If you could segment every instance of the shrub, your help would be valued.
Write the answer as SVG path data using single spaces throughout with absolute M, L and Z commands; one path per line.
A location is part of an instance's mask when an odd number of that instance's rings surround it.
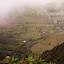
M 10 58 L 9 64 L 22 64 L 22 63 L 24 61 L 18 61 L 17 63 L 18 58 L 17 58 L 11 57 L 13 58 Z M 33 61 L 36 62 L 35 59 L 34 60 L 32 56 L 27 57 L 29 58 L 25 58 L 26 62 L 24 63 L 23 64 L 34 64 Z M 39 58 L 37 62 L 37 64 L 54 64 L 50 62 L 48 63 L 43 60 L 41 59 L 43 58 Z

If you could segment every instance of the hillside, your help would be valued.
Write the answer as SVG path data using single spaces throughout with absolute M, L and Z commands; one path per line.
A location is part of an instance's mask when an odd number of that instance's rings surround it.
M 57 64 L 64 64 L 64 43 L 61 44 L 55 47 L 51 50 L 48 50 L 42 53 L 41 58 L 44 59 L 46 60 L 44 61 L 50 62 L 50 61 Z
M 24 16 L 23 17 L 20 13 L 19 15 L 19 10 L 17 14 L 16 15 L 16 11 L 13 15 L 13 12 L 10 16 L 10 18 L 6 19 L 8 23 L 9 20 L 10 24 L 9 22 L 8 24 L 4 26 L 0 26 L 0 57 L 1 55 L 0 60 L 2 60 L 7 56 L 13 56 L 14 54 L 14 56 L 23 58 L 24 57 L 27 55 L 30 55 L 31 53 L 31 47 L 35 44 L 42 40 L 43 39 L 38 39 L 42 37 L 41 34 L 40 30 L 44 27 L 41 26 L 45 26 L 44 23 L 45 25 L 47 21 L 44 16 L 43 18 L 42 16 L 40 17 L 39 18 L 40 14 L 38 16 L 35 12 L 35 10 L 32 10 L 30 7 L 28 10 L 25 10 Z M 26 43 L 23 42 L 25 39 Z M 29 11 L 27 12 L 25 11 Z
M 61 32 L 54 35 L 55 36 L 50 37 L 43 41 L 33 45 L 31 48 L 32 52 L 42 54 L 43 51 L 48 50 L 49 50 L 62 43 L 63 41 L 64 43 L 64 33 Z
M 40 9 L 39 7 L 39 9 L 35 8 L 34 9 L 29 7 L 27 8 L 26 8 L 22 15 L 20 11 L 22 10 L 20 8 L 18 11 L 18 9 L 9 15 L 8 19 L 6 19 L 8 23 L 6 26 L 0 26 L 0 56 L 1 54 L 0 60 L 4 59 L 6 56 L 12 56 L 14 55 L 16 57 L 20 57 L 22 58 L 26 56 L 26 55 L 30 55 L 31 53 L 35 54 L 35 51 L 37 54 L 37 52 L 41 54 L 44 50 L 48 50 L 48 48 L 50 49 L 57 45 L 58 45 L 59 39 L 59 38 L 61 39 L 59 44 L 63 42 L 64 40 L 63 41 L 64 35 L 63 37 L 64 33 L 63 34 L 64 30 L 64 26 L 63 23 L 64 25 L 63 19 L 60 19 L 60 23 L 59 25 L 57 21 L 56 23 L 50 20 L 44 11 L 43 10 L 42 12 L 43 8 Z M 56 15 L 50 12 L 49 13 L 49 14 L 54 15 Z M 50 46 L 52 42 L 53 45 L 51 46 Z M 57 40 L 54 39 L 58 38 L 57 39 Z M 56 13 L 58 12 L 53 12 Z M 25 43 L 23 42 L 26 41 Z M 29 52 L 28 54 L 26 53 Z M 37 50 L 38 48 L 38 52 Z M 52 41 L 51 40 L 52 38 Z M 37 46 L 38 45 L 40 46 Z M 25 49 L 27 50 L 24 50 Z

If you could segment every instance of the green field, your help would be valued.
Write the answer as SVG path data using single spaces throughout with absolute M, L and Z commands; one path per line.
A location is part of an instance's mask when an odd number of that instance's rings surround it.
M 26 14 L 22 17 L 23 16 L 17 17 L 13 20 L 14 16 L 15 17 L 14 15 L 12 19 L 11 17 L 8 21 L 10 20 L 12 22 L 7 25 L 2 27 L 0 27 L 0 54 L 1 54 L 0 58 L 1 60 L 5 58 L 7 55 L 11 56 L 15 56 L 21 58 L 25 57 L 26 55 L 30 55 L 32 53 L 36 55 L 37 53 L 40 54 L 44 51 L 50 49 L 51 49 L 55 46 L 63 42 L 64 42 L 64 28 L 63 23 L 64 25 L 63 19 L 60 20 L 61 25 L 60 23 L 59 25 L 57 21 L 56 23 L 50 20 L 46 15 L 46 13 L 42 15 L 41 14 L 40 12 L 38 16 L 36 12 L 35 11 L 35 10 L 28 9 L 30 10 L 26 10 L 28 11 L 24 13 Z M 56 15 L 50 12 L 49 13 L 49 14 L 50 15 Z M 26 43 L 23 42 L 25 39 Z

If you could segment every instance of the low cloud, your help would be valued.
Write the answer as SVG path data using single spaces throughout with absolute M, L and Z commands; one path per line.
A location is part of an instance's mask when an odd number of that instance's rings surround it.
M 5 20 L 2 20 L 6 17 L 8 17 L 8 15 L 13 9 L 20 8 L 27 6 L 43 6 L 48 4 L 49 3 L 53 3 L 51 2 L 57 3 L 55 4 L 59 7 L 64 1 L 62 0 L 0 0 L 0 23 L 5 23 Z

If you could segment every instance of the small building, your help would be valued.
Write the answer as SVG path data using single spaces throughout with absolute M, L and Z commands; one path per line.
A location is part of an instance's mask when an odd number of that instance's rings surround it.
M 41 32 L 43 33 L 45 33 L 49 30 L 45 29 L 42 29 Z
M 57 19 L 54 19 L 51 21 L 56 22 L 57 22 Z
M 10 58 L 10 56 L 6 56 L 5 58 Z
M 60 22 L 60 19 L 57 19 L 58 22 Z
M 51 44 L 52 46 L 52 43 Z
M 52 46 L 54 44 L 50 43 L 48 44 Z
M 48 26 L 50 25 L 45 25 Z
M 45 33 L 44 31 L 43 33 Z
M 26 43 L 25 39 L 23 42 L 24 43 Z

